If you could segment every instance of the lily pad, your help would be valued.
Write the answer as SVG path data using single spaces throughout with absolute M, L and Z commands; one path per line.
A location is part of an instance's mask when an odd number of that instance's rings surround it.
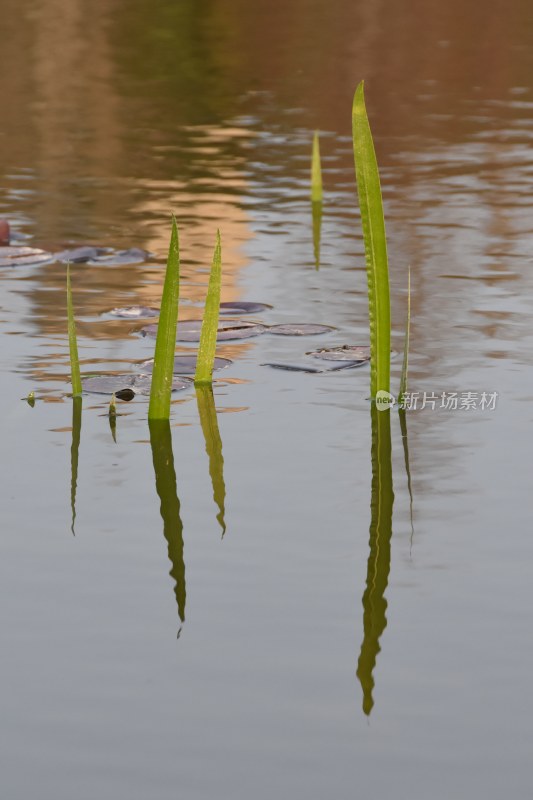
M 118 307 L 113 309 L 109 312 L 109 315 L 120 318 L 132 319 L 147 318 L 159 316 L 159 309 L 141 306 L 129 306 L 127 307 Z
M 113 375 L 105 375 L 89 377 L 82 380 L 82 386 L 84 391 L 102 394 L 113 394 L 121 399 L 132 399 L 128 395 L 132 393 L 135 395 L 149 395 L 151 384 L 151 375 L 147 374 L 136 375 L 131 374 Z M 191 386 L 191 380 L 175 378 L 172 384 L 172 391 L 179 391 L 187 388 Z
M 336 347 L 308 352 L 307 355 L 325 360 L 338 361 L 354 361 L 365 362 L 370 360 L 370 348 L 366 346 L 360 346 L 344 345 Z
M 65 263 L 87 263 L 91 265 L 106 264 L 112 265 L 141 263 L 147 260 L 151 255 L 148 251 L 137 248 L 116 251 L 111 248 L 104 247 L 84 246 L 71 248 L 55 253 L 53 257 L 57 261 Z
M 65 263 L 86 263 L 96 259 L 100 256 L 108 255 L 114 252 L 109 248 L 105 248 L 89 246 L 79 246 L 81 247 L 72 248 L 61 251 L 54 254 L 54 260 Z
M 228 315 L 245 314 L 259 313 L 263 311 L 272 309 L 271 305 L 260 303 L 244 301 L 235 301 L 233 302 L 229 301 L 220 303 L 220 314 Z
M 310 373 L 323 373 L 344 370 L 362 366 L 367 362 L 363 361 L 342 361 L 331 366 L 317 367 L 305 364 L 293 364 L 282 362 L 266 362 L 261 365 L 283 370 Z
M 292 324 L 280 324 L 271 326 L 268 328 L 268 332 L 276 335 L 291 336 L 296 336 L 317 335 L 326 333 L 336 330 L 332 327 L 323 325 L 306 323 L 296 323 Z
M 4 246 L 0 248 L 0 267 L 12 266 L 33 265 L 49 262 L 54 258 L 52 254 L 43 250 L 29 247 Z
M 149 259 L 151 255 L 148 251 L 138 248 L 130 248 L 126 250 L 112 251 L 107 254 L 100 254 L 93 258 L 90 258 L 88 262 L 91 265 L 105 264 L 112 265 L 124 265 L 141 263 Z
M 224 341 L 250 338 L 264 333 L 266 329 L 264 325 L 256 323 L 237 320 L 224 320 L 219 323 L 217 334 L 217 341 Z M 177 335 L 177 341 L 199 342 L 202 324 L 202 320 L 186 320 L 178 322 Z M 155 337 L 157 334 L 157 324 L 145 326 L 140 332 L 145 336 Z
M 173 373 L 177 375 L 182 375 L 195 374 L 196 369 L 197 355 L 180 354 L 175 357 Z M 232 364 L 231 360 L 215 356 L 213 370 L 221 370 Z M 138 365 L 142 373 L 152 374 L 154 360 L 150 359 Z

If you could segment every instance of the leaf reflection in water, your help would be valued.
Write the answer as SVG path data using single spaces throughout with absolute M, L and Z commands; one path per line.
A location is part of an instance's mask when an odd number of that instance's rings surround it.
M 390 410 L 378 411 L 374 403 L 371 408 L 372 440 L 371 460 L 372 465 L 371 515 L 369 546 L 370 550 L 367 566 L 366 588 L 362 599 L 364 635 L 357 667 L 357 675 L 363 691 L 363 711 L 369 717 L 374 705 L 373 693 L 375 685 L 373 673 L 380 648 L 380 638 L 387 625 L 386 611 L 387 603 L 385 597 L 390 569 L 393 503 L 394 499 L 392 474 Z
M 150 440 L 156 484 L 156 490 L 160 500 L 160 512 L 163 522 L 163 533 L 168 545 L 168 556 L 172 565 L 170 573 L 175 582 L 175 594 L 179 617 L 183 624 L 185 620 L 186 590 L 183 533 L 183 525 L 180 515 L 180 502 L 178 498 L 172 446 L 171 430 L 169 420 L 148 420 L 150 435 Z

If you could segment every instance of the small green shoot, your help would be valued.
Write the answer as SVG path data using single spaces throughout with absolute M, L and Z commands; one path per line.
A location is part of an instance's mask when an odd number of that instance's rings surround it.
M 313 226 L 313 243 L 315 267 L 318 271 L 320 264 L 320 246 L 322 215 L 323 197 L 321 164 L 318 131 L 315 131 L 312 150 L 311 185 L 312 218 Z
M 389 279 L 387 249 L 382 199 L 378 167 L 364 100 L 364 82 L 360 82 L 355 93 L 352 114 L 354 158 L 365 250 L 368 288 L 371 361 L 371 395 L 374 399 L 378 391 L 390 392 L 390 341 L 391 333 Z
M 215 355 L 219 316 L 221 285 L 221 274 L 222 266 L 220 233 L 217 229 L 216 243 L 213 258 L 205 306 L 197 359 L 196 371 L 194 381 L 195 385 L 212 384 L 212 374 Z
M 75 322 L 72 295 L 70 272 L 70 262 L 67 265 L 67 307 L 68 329 L 70 360 L 71 371 L 72 393 L 73 397 L 81 396 L 82 390 L 77 343 Z
M 170 408 L 178 313 L 180 266 L 179 239 L 176 221 L 173 215 L 172 220 L 172 229 L 158 326 L 154 358 L 154 362 L 148 414 L 148 420 L 168 420 L 170 416 Z
M 405 333 L 402 369 L 399 392 L 399 406 L 403 408 L 405 396 L 407 389 L 408 362 L 410 339 L 410 328 L 411 306 L 411 287 L 410 268 L 409 266 L 408 272 L 407 312 L 406 327 Z
M 313 139 L 312 154 L 311 179 L 311 201 L 314 203 L 322 203 L 323 201 L 322 174 L 318 131 L 315 131 Z

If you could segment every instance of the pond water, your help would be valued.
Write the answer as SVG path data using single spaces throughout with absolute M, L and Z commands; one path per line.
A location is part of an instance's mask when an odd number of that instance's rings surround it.
M 533 286 L 533 10 L 526 0 L 472 2 L 421 0 L 242 2 L 82 0 L 0 0 L 3 40 L 0 56 L 0 217 L 10 219 L 15 243 L 57 252 L 69 247 L 142 248 L 153 254 L 146 262 L 76 264 L 72 271 L 82 375 L 128 373 L 153 356 L 154 339 L 138 334 L 147 321 L 112 317 L 115 307 L 159 307 L 171 212 L 179 221 L 183 270 L 180 319 L 200 318 L 217 226 L 223 242 L 223 300 L 265 303 L 273 307 L 246 318 L 265 324 L 314 323 L 336 328 L 318 337 L 263 336 L 219 343 L 217 354 L 234 362 L 216 375 L 212 397 L 187 388 L 174 396 L 170 432 L 149 430 L 146 397 L 118 403 L 112 431 L 106 395 L 85 394 L 81 408 L 70 399 L 64 263 L 0 267 L 0 411 L 2 446 L 0 755 L 5 798 L 168 800 L 377 797 L 404 800 L 531 797 L 532 625 L 531 451 L 533 332 L 530 297 Z M 391 269 L 394 351 L 402 352 L 408 265 L 412 281 L 410 391 L 421 393 L 417 409 L 406 413 L 407 441 L 395 409 L 390 415 L 392 471 L 385 475 L 384 526 L 376 537 L 368 367 L 311 374 L 262 367 L 265 362 L 303 363 L 312 349 L 368 344 L 366 278 L 354 180 L 350 132 L 352 92 L 363 77 L 382 177 Z M 317 270 L 308 180 L 313 130 L 320 129 L 325 199 Z M 441 396 L 474 392 L 477 408 L 441 409 Z M 394 357 L 393 388 L 398 388 L 401 358 Z M 177 353 L 194 354 L 195 343 L 179 343 Z M 495 401 L 482 409 L 482 392 Z M 34 390 L 35 406 L 22 401 Z

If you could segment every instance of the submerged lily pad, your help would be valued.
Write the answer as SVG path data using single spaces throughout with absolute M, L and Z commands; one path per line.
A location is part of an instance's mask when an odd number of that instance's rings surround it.
M 217 333 L 217 341 L 223 341 L 250 338 L 264 333 L 266 329 L 264 325 L 256 323 L 237 320 L 227 320 L 219 322 Z M 200 340 L 200 336 L 202 324 L 202 320 L 186 320 L 184 321 L 178 321 L 177 336 L 177 341 L 196 342 Z M 157 324 L 147 326 L 140 331 L 145 336 L 155 337 L 157 334 Z
M 272 309 L 272 306 L 267 304 L 245 301 L 235 301 L 233 302 L 229 301 L 220 303 L 220 314 L 230 315 L 239 314 L 246 314 L 259 313 L 263 311 Z
M 52 261 L 54 257 L 52 254 L 43 250 L 29 247 L 3 246 L 0 249 L 0 267 L 9 266 L 35 265 Z
M 141 306 L 129 306 L 127 307 L 117 307 L 108 312 L 111 316 L 122 318 L 133 319 L 155 317 L 159 315 L 159 309 Z
M 182 375 L 195 374 L 196 369 L 197 355 L 180 354 L 175 357 L 173 373 L 177 375 Z M 214 370 L 221 370 L 232 364 L 231 360 L 219 357 L 215 357 L 213 367 Z M 150 359 L 139 364 L 139 369 L 144 373 L 152 374 L 154 360 Z
M 281 324 L 271 326 L 268 328 L 268 332 L 276 335 L 293 336 L 317 335 L 327 333 L 335 330 L 335 328 L 330 326 L 307 323 Z
M 84 391 L 102 394 L 113 394 L 121 399 L 131 399 L 130 394 L 135 395 L 149 395 L 151 386 L 151 375 L 147 374 L 136 375 L 131 374 L 113 375 L 106 375 L 89 377 L 82 380 L 82 386 Z M 172 391 L 179 391 L 187 388 L 191 386 L 191 380 L 175 378 L 172 383 Z
M 365 362 L 370 360 L 370 347 L 364 346 L 345 345 L 336 347 L 308 352 L 307 355 L 325 360 L 338 361 L 352 361 Z

